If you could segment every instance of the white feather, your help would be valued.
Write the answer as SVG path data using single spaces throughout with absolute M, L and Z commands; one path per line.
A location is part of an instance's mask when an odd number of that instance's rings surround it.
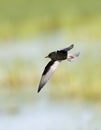
M 48 80 L 49 80 L 53 73 L 56 69 L 60 62 L 59 61 L 55 61 L 53 65 L 51 66 L 49 71 L 44 75 L 43 75 L 41 79 L 40 84 L 45 85 Z

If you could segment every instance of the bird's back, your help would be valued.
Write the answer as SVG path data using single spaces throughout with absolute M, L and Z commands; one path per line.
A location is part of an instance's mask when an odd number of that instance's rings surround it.
M 63 60 L 67 59 L 67 56 L 68 52 L 66 51 L 57 51 L 57 55 L 56 56 L 57 60 Z

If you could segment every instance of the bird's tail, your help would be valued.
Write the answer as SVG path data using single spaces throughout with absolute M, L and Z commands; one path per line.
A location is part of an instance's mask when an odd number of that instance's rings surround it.
M 67 60 L 70 62 L 72 61 L 80 55 L 80 52 L 73 54 L 68 54 Z

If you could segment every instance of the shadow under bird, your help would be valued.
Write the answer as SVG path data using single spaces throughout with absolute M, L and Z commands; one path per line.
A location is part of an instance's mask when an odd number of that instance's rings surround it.
M 69 46 L 69 47 L 55 51 L 48 54 L 49 55 L 44 58 L 50 58 L 51 60 L 50 61 L 46 66 L 42 74 L 42 76 L 39 84 L 38 91 L 36 92 L 40 92 L 40 91 L 48 81 L 54 72 L 57 67 L 61 61 L 66 60 L 70 62 L 74 59 L 79 56 L 80 53 L 79 52 L 74 54 L 68 54 L 68 50 L 69 51 L 75 46 L 73 44 Z

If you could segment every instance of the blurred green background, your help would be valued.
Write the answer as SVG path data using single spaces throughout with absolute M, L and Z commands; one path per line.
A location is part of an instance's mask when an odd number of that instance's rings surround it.
M 87 129 L 97 130 L 101 129 L 100 120 L 101 122 L 101 114 L 100 110 L 101 106 L 100 102 L 101 100 L 101 59 L 100 61 L 101 53 L 101 1 L 99 0 L 55 0 L 0 0 L 0 111 L 1 117 L 0 119 L 3 123 L 0 124 L 0 129 L 4 130 L 8 129 L 8 125 L 10 130 L 17 129 L 13 126 L 19 126 L 19 129 L 24 130 L 30 129 L 55 130 L 63 130 L 67 129 L 74 130 L 89 130 Z M 37 94 L 38 86 L 42 72 L 45 66 L 49 60 L 43 58 L 50 52 L 62 48 L 69 46 L 70 44 L 74 44 L 75 46 L 71 52 L 81 52 L 80 57 L 72 63 L 66 62 L 62 62 L 59 66 L 51 79 L 39 94 Z M 62 123 L 60 123 L 60 127 L 57 126 L 61 120 L 58 120 L 58 115 L 60 112 L 60 119 L 62 119 Z M 38 124 L 38 119 L 42 122 L 40 126 Z M 10 114 L 11 117 L 8 123 L 7 121 Z M 71 114 L 68 118 L 65 115 Z M 68 124 L 74 124 L 74 129 L 73 126 Z M 16 119 L 15 115 L 19 116 Z M 75 124 L 76 118 L 78 120 Z M 55 111 L 59 108 L 61 108 L 57 111 Z M 51 112 L 53 115 L 51 118 Z M 72 114 L 73 118 L 72 120 L 71 116 Z M 54 118 L 53 123 L 52 121 L 53 117 Z M 17 121 L 21 119 L 21 122 Z M 54 125 L 54 119 L 56 122 Z M 57 127 L 51 127 L 55 125 Z M 4 125 L 6 122 L 7 126 Z M 29 113 L 30 109 L 32 111 Z M 29 121 L 34 121 L 34 123 Z M 82 115 L 82 118 L 79 116 Z M 49 118 L 49 121 L 46 119 Z M 63 106 L 61 107 L 61 103 Z
M 31 37 L 34 35 L 48 31 L 54 30 L 57 29 L 62 29 L 71 34 L 72 38 L 73 37 L 72 35 L 77 36 L 80 38 L 82 35 L 82 37 L 92 39 L 100 39 L 101 27 L 101 1 L 99 0 L 84 0 L 86 1 L 78 0 L 70 0 L 72 1 L 66 0 L 17 0 L 14 1 L 12 0 L 6 1 L 8 0 L 0 0 L 0 38 L 5 40 L 6 39 L 17 37 L 21 38 L 24 37 Z

